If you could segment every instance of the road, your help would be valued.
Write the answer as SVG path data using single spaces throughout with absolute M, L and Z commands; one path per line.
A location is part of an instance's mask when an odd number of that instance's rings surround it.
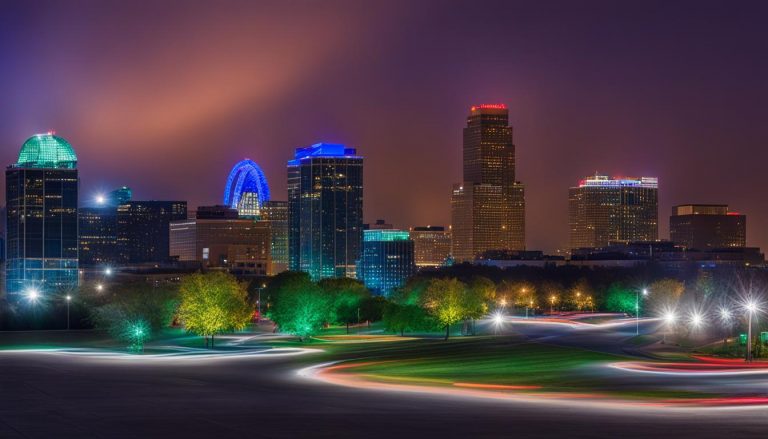
M 331 385 L 298 375 L 297 371 L 313 361 L 314 353 L 284 356 L 257 355 L 214 358 L 168 358 L 86 355 L 62 352 L 17 352 L 0 352 L 0 438 L 57 438 L 210 437 L 260 437 L 281 438 L 304 437 L 441 437 L 604 437 L 608 438 L 673 437 L 765 437 L 768 431 L 765 408 L 716 409 L 646 409 L 642 407 L 596 408 L 578 404 L 527 403 L 467 397 L 356 389 Z

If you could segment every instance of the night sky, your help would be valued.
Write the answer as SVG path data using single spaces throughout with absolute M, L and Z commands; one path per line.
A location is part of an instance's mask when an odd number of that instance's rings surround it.
M 247 156 L 262 165 L 275 199 L 286 199 L 286 163 L 296 147 L 323 141 L 347 143 L 365 157 L 365 219 L 385 218 L 397 226 L 449 224 L 451 183 L 460 181 L 461 131 L 471 104 L 507 103 L 517 147 L 518 179 L 527 185 L 528 248 L 550 250 L 567 246 L 567 189 L 588 174 L 660 177 L 660 237 L 668 238 L 668 218 L 672 205 L 684 203 L 726 203 L 748 216 L 748 244 L 768 248 L 768 205 L 763 191 L 768 150 L 768 2 L 586 1 L 258 1 L 4 1 L 0 7 L 0 141 L 3 165 L 14 162 L 21 143 L 33 133 L 53 130 L 71 142 L 79 156 L 82 203 L 88 203 L 96 193 L 124 185 L 133 187 L 136 199 L 185 199 L 193 206 L 220 203 L 227 174 L 234 163 Z

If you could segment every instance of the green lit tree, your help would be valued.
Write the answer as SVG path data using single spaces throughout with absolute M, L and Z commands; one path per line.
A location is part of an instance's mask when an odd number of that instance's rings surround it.
M 605 301 L 605 307 L 607 311 L 616 312 L 620 312 L 634 314 L 636 313 L 637 293 L 621 284 L 617 283 L 612 283 L 608 289 Z
M 434 324 L 423 308 L 416 305 L 402 305 L 390 302 L 385 305 L 383 313 L 383 320 L 385 328 L 389 331 L 399 333 L 402 337 L 405 332 L 411 332 L 421 330 L 428 330 L 433 328 Z
M 224 332 L 244 329 L 254 313 L 248 301 L 248 293 L 245 285 L 239 283 L 234 276 L 221 272 L 191 274 L 183 279 L 180 286 L 181 302 L 179 309 L 179 318 L 186 330 L 205 337 L 207 347 L 210 337 L 210 346 L 214 347 L 214 335 Z
M 456 279 L 432 279 L 421 298 L 421 305 L 440 325 L 445 327 L 446 331 L 445 340 L 448 340 L 450 333 L 450 326 L 462 320 L 467 314 L 465 307 L 466 302 L 465 298 L 466 290 L 466 285 Z
M 320 331 L 325 323 L 333 316 L 333 297 L 326 293 L 306 276 L 293 278 L 288 282 L 283 283 L 275 293 L 274 302 L 270 314 L 271 318 L 282 332 L 288 333 L 299 337 L 300 341 L 309 339 Z
M 331 306 L 330 321 L 334 323 L 346 325 L 346 333 L 349 334 L 349 325 L 352 323 L 359 323 L 361 306 L 366 299 L 370 298 L 370 292 L 361 281 L 347 278 L 322 279 L 318 285 L 326 296 L 331 300 Z
M 496 294 L 496 285 L 488 278 L 481 276 L 477 276 L 472 278 L 463 295 L 463 304 L 465 323 L 465 333 L 470 332 L 466 329 L 471 328 L 472 335 L 474 332 L 474 320 L 482 317 L 487 314 L 489 308 L 489 304 L 494 301 Z

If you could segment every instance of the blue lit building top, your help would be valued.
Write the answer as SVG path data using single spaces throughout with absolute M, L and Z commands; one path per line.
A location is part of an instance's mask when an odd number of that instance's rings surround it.
M 356 155 L 356 148 L 350 148 L 342 144 L 317 143 L 307 147 L 296 148 L 294 160 L 289 161 L 289 165 L 297 165 L 302 159 L 313 158 L 362 158 Z
M 254 211 L 250 213 L 256 214 L 263 208 L 266 202 L 270 200 L 270 194 L 268 184 L 265 176 L 263 172 L 257 164 L 251 160 L 245 159 L 235 164 L 228 177 L 223 200 L 223 204 L 233 209 L 237 209 L 243 215 L 243 210 Z M 256 205 L 248 207 L 248 199 L 255 196 Z

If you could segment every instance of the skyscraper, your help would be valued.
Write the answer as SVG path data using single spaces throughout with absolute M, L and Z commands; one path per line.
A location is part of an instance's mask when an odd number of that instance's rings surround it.
M 251 160 L 245 159 L 235 164 L 229 174 L 225 188 L 224 199 L 224 205 L 236 209 L 241 217 L 248 217 L 255 218 L 260 216 L 261 210 L 270 199 L 269 187 L 265 175 L 259 166 Z
M 652 241 L 658 240 L 658 179 L 652 177 L 630 178 L 610 178 L 606 176 L 596 175 L 581 180 L 578 186 L 569 189 L 569 209 L 570 249 L 597 247 L 603 247 L 612 242 Z
M 730 212 L 727 205 L 688 205 L 675 206 L 670 221 L 670 239 L 674 242 L 683 246 L 688 249 L 705 250 L 746 247 L 746 216 L 735 212 Z
M 360 257 L 362 234 L 363 202 L 363 157 L 356 155 L 356 149 L 337 144 L 318 143 L 314 145 L 296 150 L 294 159 L 288 162 L 289 242 L 289 261 L 291 270 L 308 272 L 313 279 L 339 277 L 355 277 L 355 263 Z
M 63 138 L 48 133 L 32 136 L 22 145 L 17 162 L 6 169 L 7 241 L 6 289 L 9 294 L 18 294 L 30 289 L 46 293 L 76 287 L 78 283 L 78 180 L 77 157 L 71 145 Z
M 415 263 L 418 268 L 433 267 L 439 267 L 445 265 L 451 254 L 451 231 L 441 226 L 424 226 L 410 228 L 410 238 L 414 243 L 414 249 Z
M 265 203 L 261 213 L 261 220 L 267 222 L 270 226 L 272 267 L 270 274 L 276 274 L 288 270 L 289 256 L 289 226 L 288 201 L 280 201 L 270 200 Z
M 110 265 L 118 263 L 120 259 L 117 242 L 117 207 L 131 200 L 132 192 L 130 188 L 124 186 L 110 192 L 105 196 L 97 197 L 96 206 L 81 207 L 78 212 L 79 230 L 79 261 L 81 266 L 89 266 Z
M 409 239 L 409 231 L 380 228 L 376 229 L 364 230 L 362 252 L 358 267 L 358 278 L 375 294 L 387 296 L 395 289 L 405 284 L 408 278 L 414 274 L 416 269 L 414 261 L 414 242 Z
M 183 201 L 129 201 L 117 207 L 117 234 L 118 250 L 121 263 L 134 264 L 139 263 L 162 262 L 169 260 L 169 222 L 187 218 L 187 203 Z
M 508 121 L 508 108 L 502 104 L 488 104 L 471 107 L 463 137 L 463 182 L 454 185 L 451 201 L 453 241 L 452 254 L 457 261 L 472 261 L 478 256 L 490 250 L 523 250 L 525 246 L 525 213 L 524 186 L 515 180 L 515 148 L 512 129 Z

